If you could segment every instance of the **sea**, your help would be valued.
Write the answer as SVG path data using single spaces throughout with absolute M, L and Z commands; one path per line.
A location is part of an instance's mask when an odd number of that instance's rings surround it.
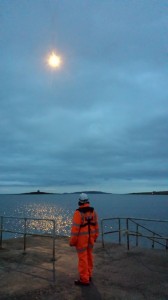
M 66 236 L 70 236 L 70 232 L 73 214 L 78 207 L 78 194 L 31 194 L 25 195 L 22 194 L 18 195 L 0 195 L 0 210 L 1 224 L 3 216 L 3 230 L 15 231 L 13 232 L 3 232 L 3 239 L 6 239 L 16 237 L 23 235 L 24 227 L 24 219 L 16 219 L 19 218 L 30 218 L 27 227 L 28 233 L 45 234 L 52 234 L 53 230 L 53 223 L 43 219 L 55 220 L 56 227 L 55 230 L 57 235 Z M 121 236 L 121 242 L 126 240 L 126 234 L 124 233 L 124 229 L 126 229 L 126 218 L 136 218 L 138 223 L 143 227 L 139 227 L 143 232 L 144 235 L 153 235 L 153 231 L 163 236 L 168 236 L 168 195 L 130 195 L 108 194 L 88 194 L 90 202 L 90 205 L 94 207 L 98 215 L 100 230 L 99 240 L 102 240 L 102 231 L 104 233 L 103 237 L 105 240 L 116 241 L 118 240 L 118 233 L 108 234 L 107 233 L 118 229 L 118 218 L 121 218 L 121 223 L 120 225 L 123 232 Z M 129 230 L 135 231 L 135 224 L 130 221 Z M 132 237 L 132 244 L 135 244 L 135 237 Z M 146 243 L 153 243 L 148 239 L 146 239 Z M 148 221 L 145 219 L 156 220 L 158 221 Z M 143 239 L 143 244 L 145 245 L 145 239 Z M 36 219 L 41 219 L 43 220 L 36 221 Z M 104 219 L 111 219 L 105 221 Z

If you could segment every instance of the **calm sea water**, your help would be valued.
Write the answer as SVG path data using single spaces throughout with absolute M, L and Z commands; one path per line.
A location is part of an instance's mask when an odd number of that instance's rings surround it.
M 74 210 L 78 207 L 78 195 L 74 194 L 69 194 L 67 195 L 0 195 L 0 216 L 4 216 L 27 217 L 31 218 L 54 219 L 56 220 L 56 234 L 69 236 L 72 218 Z M 100 194 L 90 194 L 89 197 L 91 206 L 95 208 L 99 217 L 99 221 L 104 218 L 119 217 L 129 217 L 144 218 L 165 220 L 168 219 L 168 196 L 153 195 L 122 195 Z M 30 231 L 39 232 L 52 232 L 52 223 L 30 221 L 29 226 Z M 7 229 L 18 230 L 23 231 L 24 221 L 11 220 L 5 219 L 4 227 Z M 150 222 L 150 228 L 161 234 L 168 236 L 168 223 L 157 224 L 154 222 Z M 108 228 L 115 227 L 117 224 L 107 222 L 106 227 Z M 14 236 L 10 234 L 4 234 L 5 239 Z M 142 225 L 146 225 L 145 221 Z

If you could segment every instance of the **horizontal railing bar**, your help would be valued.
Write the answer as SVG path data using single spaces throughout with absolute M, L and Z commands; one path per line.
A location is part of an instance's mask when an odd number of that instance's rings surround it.
M 2 229 L 4 230 L 0 230 L 0 232 L 13 233 L 24 235 L 25 233 L 25 232 L 21 232 L 9 230 L 6 230 Z M 26 231 L 26 235 L 35 235 L 46 236 L 43 234 L 37 233 L 33 233 L 27 232 Z M 53 236 L 52 232 L 51 234 L 46 235 L 48 236 Z
M 133 218 L 135 217 L 131 218 L 133 217 L 128 217 L 127 219 L 139 220 L 148 221 L 161 222 L 168 222 L 168 220 L 164 220 L 154 219 L 140 218 Z
M 168 220 L 164 220 L 154 219 L 141 218 L 129 217 L 121 217 L 123 218 L 117 217 L 113 217 L 115 218 L 105 218 L 101 219 L 101 221 L 112 220 L 118 219 L 122 220 L 124 219 L 139 220 L 146 221 L 161 222 L 168 222 Z
M 109 218 L 101 219 L 101 221 L 112 220 L 116 220 L 121 219 L 119 220 L 125 219 L 127 218 L 123 217 L 119 218 L 121 217 L 115 217 L 113 218 Z
M 120 232 L 126 232 L 126 229 L 121 229 L 123 230 L 119 230 L 113 231 L 103 232 L 103 234 L 115 233 Z
M 24 234 L 22 235 L 26 234 L 24 232 L 20 232 L 9 230 L 8 230 L 2 229 L 4 230 L 0 230 L 2 232 L 15 233 L 20 234 Z
M 116 231 L 112 231 L 104 232 L 104 234 L 107 234 L 119 232 L 117 229 Z
M 26 233 L 26 235 L 33 236 L 38 236 L 42 237 L 40 236 L 45 237 L 52 237 L 53 239 L 53 235 L 52 234 L 46 235 L 48 234 L 44 234 L 30 233 Z M 56 238 L 56 237 L 55 236 L 55 238 Z
M 1 216 L 0 217 L 3 217 L 4 220 L 5 218 L 8 219 L 16 219 L 20 220 L 18 219 L 25 220 L 25 219 L 28 220 L 43 221 L 48 221 L 52 222 L 56 220 L 52 219 L 47 219 L 37 218 L 23 217 L 8 216 Z

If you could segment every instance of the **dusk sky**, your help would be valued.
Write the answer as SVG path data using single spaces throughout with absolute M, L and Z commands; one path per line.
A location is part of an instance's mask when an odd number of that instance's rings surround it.
M 14 193 L 34 191 L 59 192 L 70 192 L 92 190 L 116 193 L 168 190 L 168 0 L 4 0 L 0 0 L 0 189 L 0 193 Z M 52 69 L 47 63 L 47 59 L 52 50 L 62 58 L 60 68 Z

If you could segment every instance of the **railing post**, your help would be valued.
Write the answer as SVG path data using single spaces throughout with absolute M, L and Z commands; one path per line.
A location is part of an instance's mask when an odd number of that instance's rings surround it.
M 139 245 L 138 241 L 139 243 L 139 235 L 138 237 L 139 233 L 139 225 L 137 223 L 136 228 L 136 247 L 138 247 L 138 243 Z
M 26 242 L 27 228 L 27 218 L 24 218 L 24 250 L 23 254 L 26 254 Z
M 103 224 L 103 220 L 101 220 L 101 225 L 102 239 L 102 246 L 104 249 L 104 237 Z
M 53 220 L 53 259 L 51 260 L 55 261 L 55 220 Z
M 0 248 L 2 248 L 3 232 L 3 216 L 1 216 L 1 228 L 0 241 Z
M 119 225 L 118 223 L 119 229 L 119 244 L 121 244 L 121 225 L 120 218 L 118 219 Z
M 129 250 L 129 220 L 127 217 L 126 221 L 127 235 L 127 250 Z

